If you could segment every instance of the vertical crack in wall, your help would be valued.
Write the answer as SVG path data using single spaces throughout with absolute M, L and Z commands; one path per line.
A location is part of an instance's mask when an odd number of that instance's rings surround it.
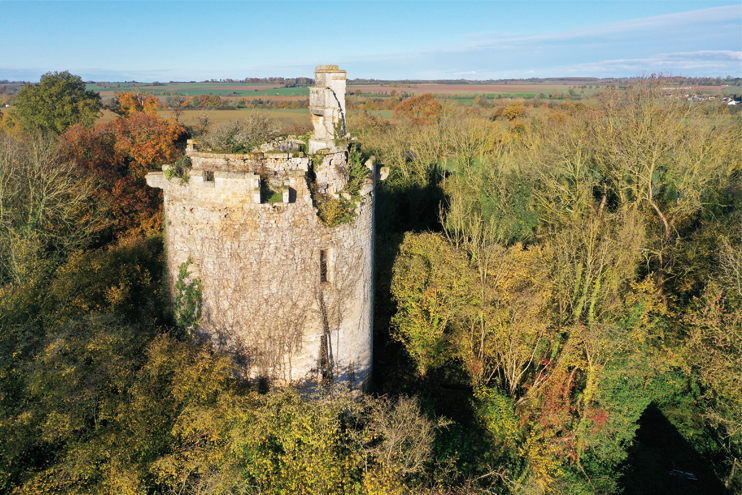
M 347 136 L 346 121 L 345 114 L 343 110 L 342 106 L 334 90 L 330 87 L 327 88 L 332 92 L 332 93 L 337 102 L 341 117 L 343 126 L 343 137 Z

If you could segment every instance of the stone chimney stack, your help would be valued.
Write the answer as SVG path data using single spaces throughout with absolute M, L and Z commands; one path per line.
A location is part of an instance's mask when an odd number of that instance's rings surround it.
M 346 132 L 346 109 L 345 105 L 346 71 L 340 70 L 337 65 L 320 65 L 315 68 L 315 86 L 310 88 L 310 113 L 314 131 L 309 143 L 309 153 L 312 154 L 322 149 L 334 150 L 335 146 L 335 138 L 345 137 Z

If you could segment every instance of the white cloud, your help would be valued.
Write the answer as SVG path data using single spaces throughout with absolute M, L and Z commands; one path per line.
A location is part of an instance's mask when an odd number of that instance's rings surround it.
M 567 31 L 523 35 L 503 33 L 477 34 L 462 42 L 413 52 L 399 52 L 367 57 L 353 57 L 347 63 L 357 71 L 371 73 L 380 78 L 422 78 L 426 77 L 447 78 L 474 76 L 481 79 L 511 77 L 551 77 L 578 73 L 585 76 L 634 75 L 638 72 L 682 72 L 686 75 L 742 74 L 742 66 L 739 62 L 742 48 L 742 7 L 728 6 L 596 25 Z
M 721 24 L 735 26 L 738 34 L 742 34 L 742 9 L 738 6 L 726 6 L 674 14 L 670 14 L 610 23 L 598 24 L 574 30 L 526 35 L 500 33 L 489 36 L 479 35 L 476 40 L 431 50 L 452 51 L 465 51 L 489 48 L 507 49 L 526 44 L 588 39 L 622 37 L 640 32 L 675 31 L 689 26 L 694 27 Z M 738 39 L 738 43 L 742 43 L 742 39 Z
M 607 73 L 648 70 L 647 69 L 660 71 L 664 69 L 681 70 L 706 69 L 721 69 L 729 67 L 730 62 L 742 60 L 742 51 L 738 52 L 726 50 L 702 50 L 694 52 L 662 53 L 652 57 L 645 58 L 605 60 L 591 63 L 577 64 L 565 69 L 575 73 Z

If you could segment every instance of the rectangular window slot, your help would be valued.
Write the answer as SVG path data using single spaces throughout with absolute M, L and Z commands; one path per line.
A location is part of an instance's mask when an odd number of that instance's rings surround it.
M 329 281 L 328 275 L 329 261 L 329 252 L 326 250 L 320 250 L 320 282 L 324 283 Z
M 214 171 L 203 171 L 203 183 L 204 187 L 209 187 L 213 188 L 215 185 L 215 178 Z

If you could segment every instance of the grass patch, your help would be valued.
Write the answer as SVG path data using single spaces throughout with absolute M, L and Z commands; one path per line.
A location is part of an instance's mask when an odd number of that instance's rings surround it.
M 369 110 L 368 113 L 374 115 L 380 116 L 388 120 L 391 120 L 393 116 L 394 112 L 393 110 Z

